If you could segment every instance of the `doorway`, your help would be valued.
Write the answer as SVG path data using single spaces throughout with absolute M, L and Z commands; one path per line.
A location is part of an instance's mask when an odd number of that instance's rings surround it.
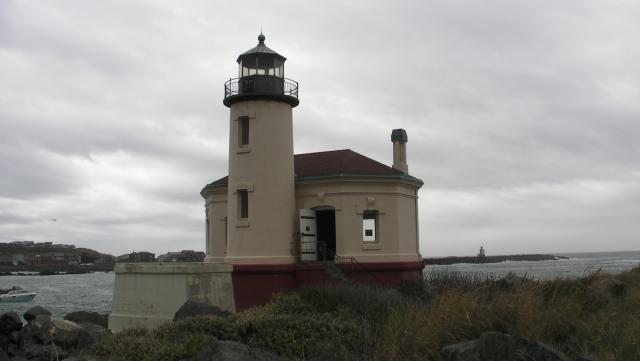
M 327 207 L 320 207 L 316 209 L 316 218 L 317 250 L 317 259 L 326 261 L 328 260 L 333 261 L 336 250 L 336 232 L 335 213 L 335 209 Z

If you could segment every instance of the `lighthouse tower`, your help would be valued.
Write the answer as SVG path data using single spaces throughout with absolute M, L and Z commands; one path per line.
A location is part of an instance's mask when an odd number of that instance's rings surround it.
M 253 274 L 251 266 L 276 267 L 291 266 L 294 260 L 291 254 L 291 244 L 294 240 L 296 227 L 292 110 L 298 103 L 298 83 L 284 77 L 284 65 L 286 58 L 265 46 L 265 35 L 259 34 L 257 46 L 241 54 L 237 60 L 239 67 L 238 78 L 231 79 L 225 83 L 224 105 L 230 108 L 229 135 L 229 171 L 227 197 L 227 238 L 225 262 L 234 265 L 234 273 L 242 273 L 243 269 Z

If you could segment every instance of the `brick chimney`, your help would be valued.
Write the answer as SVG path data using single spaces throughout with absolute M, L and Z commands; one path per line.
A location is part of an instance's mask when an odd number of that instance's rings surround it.
M 404 129 L 393 129 L 391 136 L 391 140 L 393 144 L 393 163 L 392 167 L 403 172 L 404 173 L 408 173 L 408 169 L 406 153 L 406 144 L 408 140 L 407 134 Z

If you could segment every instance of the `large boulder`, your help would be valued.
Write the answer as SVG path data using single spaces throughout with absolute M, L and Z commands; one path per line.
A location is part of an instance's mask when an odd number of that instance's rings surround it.
M 486 332 L 478 339 L 447 346 L 442 349 L 443 360 L 450 361 L 500 361 L 523 360 L 550 361 L 571 361 L 568 357 L 562 353 L 541 342 L 527 339 L 497 332 Z
M 8 336 L 4 334 L 0 334 L 0 350 L 5 351 L 7 351 L 10 344 L 9 336 Z
M 66 314 L 63 319 L 74 322 L 78 324 L 85 323 L 93 323 L 101 326 L 107 328 L 108 326 L 108 314 L 101 314 L 96 312 L 79 311 Z
M 232 315 L 232 313 L 228 311 L 220 309 L 221 308 L 205 303 L 191 300 L 187 300 L 184 305 L 180 307 L 174 315 L 174 321 L 185 319 L 190 317 L 211 315 L 221 317 L 226 317 Z
M 74 347 L 77 345 L 81 327 L 73 322 L 57 318 L 44 315 L 39 315 L 30 323 L 33 327 L 32 332 L 33 337 L 42 344 L 47 345 L 53 341 L 55 344 L 64 347 Z
M 79 326 L 80 328 L 78 332 L 77 347 L 85 347 L 94 343 L 98 341 L 109 334 L 111 332 L 106 328 L 94 323 L 86 323 L 81 323 Z
M 62 360 L 69 354 L 59 346 L 53 345 L 46 345 L 32 344 L 27 347 L 25 351 L 26 355 L 29 359 L 50 360 Z
M 28 322 L 30 322 L 34 320 L 38 315 L 42 315 L 51 316 L 51 313 L 47 310 L 39 306 L 35 306 L 27 310 L 23 315 L 24 319 Z
M 11 332 L 18 331 L 22 328 L 22 322 L 19 316 L 16 312 L 11 311 L 0 315 L 0 334 L 9 335 Z

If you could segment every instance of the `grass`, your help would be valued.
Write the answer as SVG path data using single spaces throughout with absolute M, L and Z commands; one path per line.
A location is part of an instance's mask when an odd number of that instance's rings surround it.
M 166 324 L 155 330 L 132 329 L 108 337 L 89 351 L 112 360 L 187 360 L 207 345 L 215 344 L 215 339 L 236 340 L 255 347 L 268 348 L 281 355 L 311 360 L 439 360 L 441 348 L 447 345 L 476 338 L 485 331 L 499 331 L 545 342 L 573 357 L 582 356 L 604 361 L 640 360 L 640 266 L 630 271 L 613 276 L 600 272 L 594 272 L 576 280 L 561 279 L 542 281 L 510 275 L 501 279 L 473 276 L 456 273 L 438 273 L 428 275 L 424 282 L 402 284 L 396 291 L 373 286 L 343 284 L 303 289 L 297 292 L 279 295 L 266 306 L 252 309 L 226 318 L 202 317 Z M 625 284 L 626 294 L 612 292 L 616 278 Z

